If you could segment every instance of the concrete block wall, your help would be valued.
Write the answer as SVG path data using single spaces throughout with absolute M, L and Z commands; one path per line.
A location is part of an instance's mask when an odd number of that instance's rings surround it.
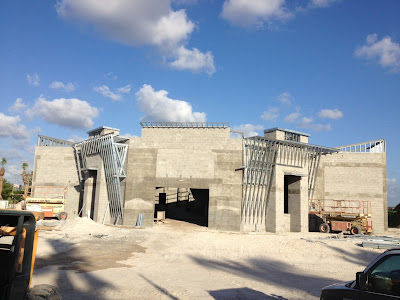
M 355 200 L 367 200 L 372 202 L 372 216 L 374 232 L 378 234 L 383 233 L 387 228 L 387 194 L 386 171 L 386 153 L 337 153 L 329 155 L 322 156 L 318 170 L 317 179 L 313 199 Z
M 157 161 L 157 149 L 148 148 L 150 149 L 136 147 L 140 144 L 140 139 L 134 137 L 130 142 L 128 151 L 126 171 L 127 173 L 125 192 L 124 225 L 135 226 L 139 214 L 143 214 L 143 226 L 147 227 L 153 225 L 155 198 L 155 194 L 157 185 L 155 184 Z
M 96 202 L 94 214 L 91 217 L 94 221 L 99 222 L 103 222 L 103 218 L 106 224 L 108 224 L 112 221 L 110 217 L 111 216 L 109 208 L 107 212 L 108 201 L 107 186 L 105 177 L 104 166 L 101 156 L 98 154 L 87 157 L 86 165 L 89 169 L 96 170 L 96 177 L 95 188 L 96 188 L 94 201 Z M 82 216 L 89 216 L 87 211 L 91 209 L 92 201 L 92 192 L 94 181 L 93 183 L 93 178 L 87 178 L 85 184 L 84 201 L 85 205 L 82 210 L 83 212 Z
M 80 188 L 74 153 L 72 147 L 54 147 L 36 146 L 33 175 L 33 186 L 68 186 L 67 200 L 65 206 L 65 210 L 68 214 L 69 218 L 77 216 L 78 212 Z
M 230 128 L 142 128 L 142 137 L 131 138 L 128 153 L 127 174 L 125 194 L 125 213 L 124 224 L 135 224 L 139 213 L 144 213 L 143 226 L 152 226 L 156 191 L 156 187 L 163 187 L 205 189 L 209 189 L 209 227 L 224 230 L 240 230 L 240 222 L 241 193 L 242 175 L 240 171 L 234 171 L 242 165 L 242 139 L 230 139 Z
M 266 231 L 279 233 L 284 232 L 308 232 L 308 172 L 306 168 L 297 168 L 281 166 L 276 166 L 269 200 L 267 209 L 266 220 Z M 291 191 L 289 195 L 289 214 L 284 214 L 284 177 L 291 174 L 298 174 L 304 176 L 298 176 L 298 181 L 291 186 Z

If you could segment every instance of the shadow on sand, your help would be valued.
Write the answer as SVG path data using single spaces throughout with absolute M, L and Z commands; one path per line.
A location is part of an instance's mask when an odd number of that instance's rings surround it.
M 287 298 L 275 295 L 267 295 L 261 292 L 248 288 L 238 288 L 236 289 L 228 289 L 209 291 L 209 293 L 214 299 L 219 300 L 237 299 L 268 300 L 275 300 L 279 299 L 283 300 L 287 300 Z
M 71 244 L 61 240 L 49 240 L 49 242 L 57 253 L 59 249 L 70 249 L 70 250 L 53 255 L 44 257 L 37 257 L 35 264 L 34 278 L 35 274 L 51 274 L 52 278 L 56 277 L 54 285 L 58 287 L 63 300 L 74 299 L 105 299 L 101 294 L 101 290 L 106 289 L 112 289 L 113 285 L 98 278 L 89 273 L 87 269 L 91 267 L 91 263 L 85 256 L 81 254 L 78 247 L 71 247 Z M 71 269 L 75 270 L 75 274 L 72 274 L 73 271 L 66 271 Z M 79 288 L 77 285 L 77 280 L 79 280 Z M 72 264 L 73 268 L 69 268 Z
M 270 259 L 248 259 L 242 262 L 230 260 L 223 261 L 209 260 L 191 256 L 192 260 L 206 268 L 219 270 L 237 276 L 246 278 L 263 283 L 269 283 L 282 288 L 296 291 L 301 291 L 318 298 L 321 288 L 337 282 L 337 279 L 326 277 L 318 277 L 311 274 L 306 274 L 301 270 L 290 264 Z M 230 294 L 236 292 L 229 290 L 220 290 L 217 296 L 221 299 L 228 299 Z M 272 295 L 264 295 L 265 299 L 284 299 L 282 296 Z

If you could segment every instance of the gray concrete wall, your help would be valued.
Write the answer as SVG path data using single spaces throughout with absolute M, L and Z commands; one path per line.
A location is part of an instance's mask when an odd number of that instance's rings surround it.
M 94 221 L 99 222 L 103 222 L 103 219 L 106 224 L 108 224 L 111 222 L 109 209 L 106 214 L 108 202 L 107 186 L 105 176 L 103 160 L 101 158 L 99 154 L 87 157 L 86 166 L 91 169 L 90 173 L 95 174 L 96 182 L 93 181 L 94 177 L 90 177 L 85 180 L 84 203 L 82 216 L 88 216 L 88 210 L 92 210 L 91 209 L 92 202 L 94 199 L 95 203 L 94 211 L 92 216 L 90 216 Z M 95 197 L 93 200 L 92 195 L 94 183 L 95 183 Z
M 354 200 L 367 200 L 372 202 L 372 216 L 374 232 L 380 234 L 387 229 L 387 194 L 386 171 L 386 153 L 338 153 L 321 157 L 314 194 L 314 199 Z
M 307 168 L 297 168 L 281 166 L 276 166 L 269 200 L 266 215 L 266 231 L 279 233 L 292 231 L 293 232 L 308 232 L 308 173 Z M 298 182 L 292 184 L 289 193 L 289 214 L 284 214 L 284 179 L 285 175 L 294 175 L 292 174 L 303 175 L 298 177 Z
M 78 175 L 76 168 L 74 153 L 72 147 L 54 147 L 36 146 L 33 175 L 33 186 L 64 186 L 68 187 L 67 200 L 65 206 L 65 210 L 68 214 L 69 219 L 70 218 L 78 215 L 79 195 L 80 189 Z
M 242 177 L 241 171 L 234 171 L 242 165 L 242 141 L 238 139 L 230 139 L 230 128 L 142 128 L 142 137 L 131 138 L 128 152 L 127 175 L 125 193 L 125 210 L 124 225 L 135 225 L 139 213 L 144 214 L 143 225 L 148 227 L 153 225 L 155 199 L 157 194 L 156 187 L 195 189 L 209 189 L 209 227 L 222 230 L 240 230 L 241 183 Z

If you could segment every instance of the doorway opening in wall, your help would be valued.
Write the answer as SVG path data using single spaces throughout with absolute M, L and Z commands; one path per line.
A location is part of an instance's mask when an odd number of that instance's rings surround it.
M 208 226 L 209 196 L 209 189 L 177 188 L 168 188 L 160 187 L 156 189 L 156 196 L 154 217 L 156 217 L 158 211 L 165 211 L 166 219 L 171 219 L 178 220 L 195 224 L 202 226 Z
M 300 201 L 300 182 L 301 178 L 300 176 L 290 175 L 284 175 L 284 214 L 289 214 L 294 213 L 294 209 Z
M 87 176 L 85 180 L 81 185 L 80 197 L 79 202 L 79 211 L 78 215 L 81 217 L 88 217 L 93 220 L 97 221 L 98 209 L 98 198 L 96 194 L 97 190 L 97 170 L 92 169 L 87 171 Z
M 91 199 L 90 214 L 90 218 L 93 220 L 97 221 L 97 210 L 96 191 L 97 173 L 97 171 L 93 171 L 95 172 L 91 172 L 92 174 L 93 181 Z

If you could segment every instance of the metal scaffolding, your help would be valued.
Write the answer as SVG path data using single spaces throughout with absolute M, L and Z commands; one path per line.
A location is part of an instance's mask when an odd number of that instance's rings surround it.
M 126 175 L 124 167 L 128 148 L 128 144 L 123 144 L 127 139 L 116 136 L 112 133 L 106 135 L 98 136 L 78 143 L 73 146 L 75 153 L 79 177 L 81 183 L 83 183 L 85 179 L 84 172 L 88 170 L 87 163 L 87 157 L 92 155 L 99 154 L 103 162 L 108 196 L 108 207 L 110 210 L 111 217 L 115 218 L 115 223 L 117 223 L 119 219 L 123 219 L 123 201 L 120 184 L 121 180 L 126 177 Z
M 308 196 L 310 200 L 313 194 L 318 167 L 321 155 L 324 154 L 337 152 L 337 150 L 329 148 L 297 142 L 268 139 L 261 137 L 251 137 L 243 140 L 244 167 L 243 178 L 243 194 L 241 218 L 245 224 L 264 224 L 270 197 L 270 193 L 274 178 L 275 166 L 287 166 L 301 169 L 302 168 L 308 167 Z
M 74 143 L 70 141 L 63 140 L 45 136 L 39 135 L 38 134 L 37 146 L 59 147 L 69 147 L 73 145 Z

